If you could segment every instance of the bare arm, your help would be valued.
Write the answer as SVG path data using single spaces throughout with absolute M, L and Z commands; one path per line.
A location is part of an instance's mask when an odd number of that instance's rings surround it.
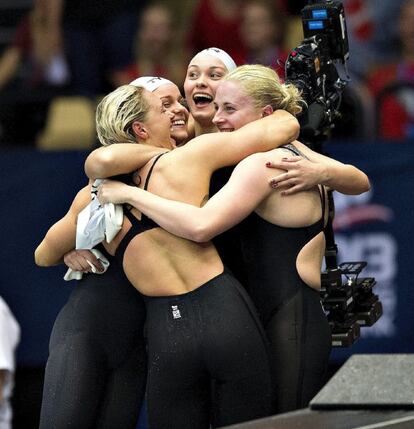
M 143 144 L 126 143 L 114 144 L 96 149 L 87 157 L 85 164 L 85 170 L 86 174 L 90 179 L 105 178 L 126 173 L 130 173 L 140 168 L 156 155 L 166 151 L 166 149 Z
M 51 266 L 63 262 L 64 255 L 74 249 L 76 244 L 76 229 L 77 215 L 90 201 L 90 186 L 88 185 L 78 192 L 69 210 L 65 216 L 57 222 L 49 229 L 44 238 L 35 251 L 35 263 L 39 266 Z
M 201 162 L 209 165 L 211 172 L 222 167 L 236 164 L 243 159 L 256 152 L 264 152 L 278 147 L 284 144 L 294 141 L 297 137 L 299 133 L 299 124 L 296 118 L 285 110 L 278 110 L 270 115 L 247 124 L 237 130 L 230 133 L 220 133 L 206 134 L 198 137 L 187 143 L 184 147 L 179 149 L 184 154 L 195 157 L 195 162 Z
M 272 178 L 270 184 L 273 188 L 280 187 L 287 188 L 281 193 L 284 195 L 290 195 L 304 190 L 308 190 L 318 184 L 324 185 L 332 189 L 345 194 L 354 195 L 360 194 L 370 189 L 370 183 L 366 174 L 354 166 L 348 164 L 344 164 L 336 160 L 313 151 L 302 143 L 296 141 L 294 144 L 307 158 L 295 156 L 288 157 L 284 160 L 277 162 L 273 162 L 269 159 L 269 167 L 285 170 L 287 172 Z
M 151 218 L 163 228 L 171 233 L 184 238 L 199 242 L 207 241 L 238 223 L 252 212 L 258 205 L 271 191 L 267 183 L 267 173 L 262 158 L 253 155 L 239 163 L 235 169 L 228 183 L 201 208 L 188 204 L 163 198 L 141 189 L 113 181 L 106 181 L 99 187 L 98 196 L 101 203 L 110 202 L 120 203 L 125 202 L 133 206 Z
M 246 125 L 240 129 L 231 133 L 219 133 L 209 134 L 197 137 L 180 149 L 186 157 L 187 162 L 191 162 L 190 157 L 194 157 L 204 164 L 209 163 L 212 171 L 224 166 L 235 164 L 252 153 L 269 150 L 295 140 L 299 132 L 299 125 L 297 119 L 286 111 L 278 110 L 271 115 Z M 144 165 L 154 156 L 167 150 L 161 148 L 143 144 L 123 143 L 102 147 L 92 152 L 88 157 L 85 163 L 85 172 L 89 178 L 105 178 L 135 171 Z

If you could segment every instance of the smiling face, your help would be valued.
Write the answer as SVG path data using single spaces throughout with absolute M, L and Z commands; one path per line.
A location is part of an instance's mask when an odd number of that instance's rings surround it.
M 191 113 L 196 121 L 206 126 L 210 125 L 215 112 L 213 102 L 217 88 L 221 80 L 228 72 L 223 62 L 214 56 L 203 53 L 195 56 L 189 64 L 184 85 L 185 96 Z
M 167 83 L 160 86 L 155 90 L 154 89 L 153 94 L 160 98 L 164 109 L 171 114 L 170 134 L 178 146 L 185 143 L 188 138 L 187 125 L 189 113 L 182 103 L 184 100 L 177 86 L 172 83 Z
M 149 109 L 145 118 L 141 123 L 147 133 L 149 138 L 148 142 L 154 146 L 170 148 L 175 145 L 170 136 L 171 120 L 173 115 L 164 108 L 161 99 L 145 89 L 143 94 L 149 105 Z
M 263 109 L 259 108 L 255 106 L 252 98 L 244 93 L 240 83 L 233 81 L 223 81 L 218 87 L 215 98 L 214 103 L 216 111 L 213 122 L 221 132 L 230 132 L 238 129 L 244 125 L 262 117 Z

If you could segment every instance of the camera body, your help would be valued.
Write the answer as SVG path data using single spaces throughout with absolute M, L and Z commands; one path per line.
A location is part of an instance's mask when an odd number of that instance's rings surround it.
M 320 1 L 309 0 L 309 4 L 301 11 L 304 36 L 303 42 L 291 51 L 285 65 L 286 82 L 291 83 L 299 88 L 307 105 L 299 119 L 301 125 L 300 140 L 314 149 L 321 152 L 321 142 L 328 137 L 329 130 L 334 127 L 334 121 L 340 117 L 339 110 L 343 90 L 348 82 L 339 76 L 337 66 L 339 62 L 345 66 L 349 56 L 349 49 L 344 9 L 341 2 L 332 0 Z M 321 274 L 321 300 L 331 328 L 333 346 L 344 347 L 352 345 L 360 336 L 360 328 L 373 325 L 382 315 L 382 304 L 372 290 L 376 283 L 375 279 L 370 277 L 358 278 L 367 262 L 347 262 L 337 265 L 337 247 L 335 243 L 332 224 L 334 215 L 334 204 L 331 191 L 328 191 L 329 217 L 325 230 L 326 246 L 325 258 L 327 270 Z
M 323 306 L 328 318 L 332 333 L 332 345 L 338 347 L 346 347 L 352 345 L 360 336 L 360 328 L 371 326 L 382 316 L 382 305 L 377 295 L 374 294 L 372 290 L 376 283 L 375 279 L 371 277 L 358 278 L 361 271 L 366 267 L 367 263 L 363 261 L 358 262 L 346 262 L 342 263 L 336 268 L 328 269 L 322 273 L 321 280 L 322 285 L 321 290 L 321 295 Z M 343 276 L 346 276 L 346 282 L 342 281 Z
M 303 42 L 290 52 L 285 65 L 286 83 L 292 83 L 300 89 L 308 107 L 299 119 L 301 123 L 301 136 L 302 140 L 312 139 L 319 136 L 325 136 L 339 115 L 339 107 L 341 100 L 341 94 L 346 84 L 346 80 L 340 78 L 335 64 L 340 61 L 344 66 L 349 56 L 349 48 L 343 4 L 337 1 L 316 2 L 311 1 L 301 12 L 304 37 Z

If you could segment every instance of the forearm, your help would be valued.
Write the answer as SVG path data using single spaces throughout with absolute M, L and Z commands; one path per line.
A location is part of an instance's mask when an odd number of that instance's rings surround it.
M 237 139 L 243 142 L 247 142 L 255 146 L 255 152 L 264 152 L 276 148 L 293 141 L 298 137 L 300 129 L 299 123 L 295 117 L 289 113 L 283 110 L 278 110 L 271 114 L 261 119 L 248 124 L 234 132 Z
M 125 202 L 136 208 L 154 221 L 164 229 L 171 233 L 180 237 L 195 241 L 207 241 L 212 237 L 207 230 L 208 226 L 206 220 L 210 217 L 209 212 L 198 207 L 185 203 L 166 199 L 138 188 L 131 187 L 125 195 Z
M 64 255 L 76 247 L 76 239 L 77 217 L 78 213 L 90 202 L 90 186 L 88 185 L 79 191 L 65 216 L 55 223 L 47 232 L 44 238 L 35 251 L 35 263 L 40 266 L 46 267 L 62 263 Z
M 43 267 L 50 267 L 62 263 L 64 255 L 75 248 L 76 244 L 76 233 L 70 234 L 66 234 L 63 236 L 59 236 L 59 224 L 56 224 L 51 227 L 45 237 L 36 249 L 34 257 L 36 265 Z
M 141 189 L 124 185 L 122 189 L 118 188 L 118 197 L 126 198 L 125 202 L 135 207 L 152 219 L 163 228 L 175 235 L 198 242 L 208 241 L 227 230 L 249 215 L 270 192 L 265 179 L 265 169 L 263 165 L 263 157 L 257 157 L 253 156 L 239 164 L 235 169 L 227 184 L 201 207 L 177 201 L 169 200 L 150 193 Z
M 228 133 L 223 132 L 219 133 L 207 134 L 200 136 L 193 140 L 185 146 L 187 152 L 191 150 L 198 159 L 194 162 L 202 162 L 209 165 L 212 171 L 226 166 L 235 165 L 250 155 L 259 152 L 266 152 L 287 143 L 294 141 L 298 134 L 300 128 L 297 119 L 286 111 L 278 110 L 270 115 L 247 124 L 235 131 Z
M 116 175 L 130 173 L 140 168 L 148 162 L 153 157 L 158 154 L 166 151 L 166 149 L 142 144 L 124 143 L 120 144 L 115 144 L 99 148 L 93 151 L 87 158 L 85 162 L 85 174 L 91 179 L 112 177 Z
M 328 186 L 328 187 L 344 194 L 353 195 L 357 195 L 367 191 L 370 189 L 370 183 L 367 175 L 357 168 L 351 165 L 337 163 L 339 164 L 333 164 L 325 165 L 321 177 L 321 184 Z

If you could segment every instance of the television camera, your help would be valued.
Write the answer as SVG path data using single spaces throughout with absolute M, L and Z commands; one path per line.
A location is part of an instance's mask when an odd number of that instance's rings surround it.
M 346 72 L 346 63 L 349 57 L 349 48 L 344 9 L 341 2 L 332 0 L 319 1 L 309 0 L 308 4 L 301 11 L 304 39 L 301 44 L 291 51 L 285 65 L 286 82 L 294 84 L 300 89 L 307 106 L 299 118 L 301 126 L 300 140 L 315 150 L 322 152 L 321 143 L 329 136 L 329 132 L 340 117 L 339 108 L 341 104 L 342 93 L 349 79 L 341 78 L 337 68 L 343 66 Z M 325 259 L 326 269 L 321 276 L 321 293 L 322 303 L 330 324 L 332 333 L 332 346 L 345 347 L 352 345 L 360 336 L 360 327 L 372 326 L 382 315 L 382 304 L 373 291 L 376 281 L 371 277 L 359 277 L 360 272 L 366 267 L 367 262 L 345 262 L 337 265 L 337 247 L 335 243 L 332 224 L 334 216 L 334 205 L 332 192 L 328 192 L 329 210 L 329 219 L 325 229 L 326 245 Z

